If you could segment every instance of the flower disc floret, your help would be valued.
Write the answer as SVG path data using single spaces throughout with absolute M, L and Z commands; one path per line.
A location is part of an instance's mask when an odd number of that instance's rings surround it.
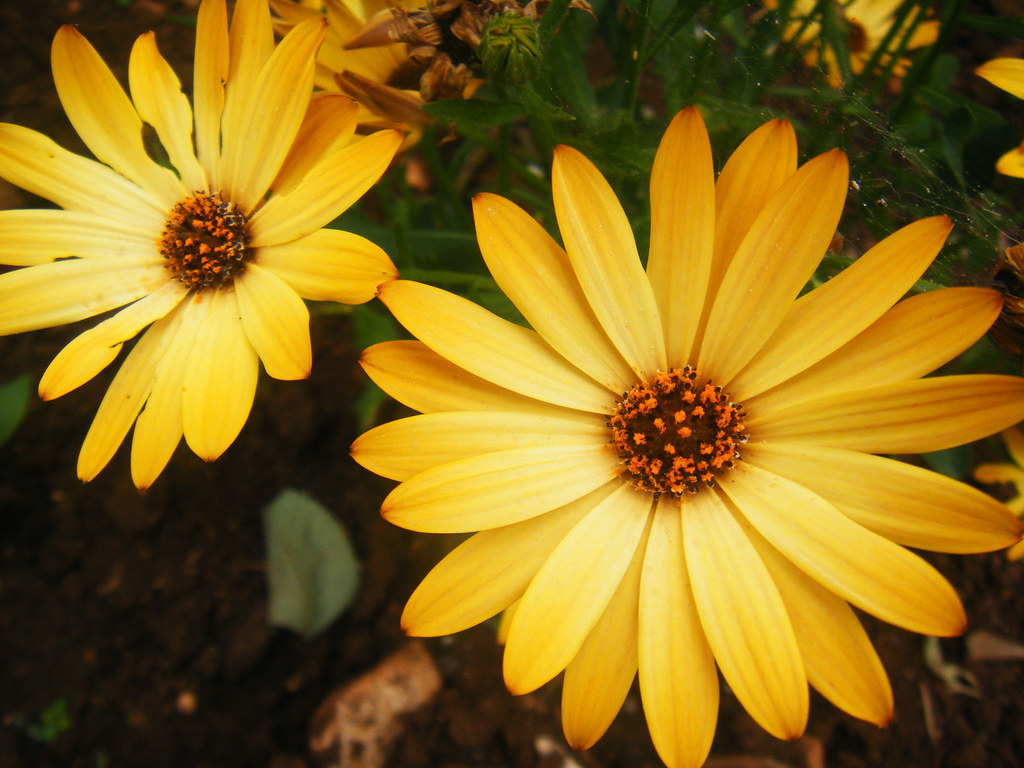
M 730 401 L 729 395 L 708 381 L 701 383 L 695 368 L 688 367 L 657 373 L 651 382 L 641 382 L 627 391 L 608 423 L 612 431 L 612 440 L 630 483 L 640 490 L 655 494 L 670 493 L 677 495 L 696 492 L 703 486 L 713 486 L 715 476 L 732 468 L 739 457 L 739 445 L 747 441 L 743 407 Z
M 231 202 L 225 202 L 217 193 L 197 192 L 174 206 L 159 241 L 160 252 L 167 261 L 167 268 L 175 278 L 192 290 L 224 287 L 243 273 L 252 253 L 246 249 L 250 238 L 247 218 Z

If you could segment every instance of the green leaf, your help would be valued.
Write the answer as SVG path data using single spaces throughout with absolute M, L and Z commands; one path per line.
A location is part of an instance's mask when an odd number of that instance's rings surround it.
M 308 638 L 320 632 L 338 617 L 351 603 L 357 589 L 359 564 L 355 552 L 345 529 L 325 508 L 309 495 L 292 489 L 285 489 L 263 509 L 263 522 L 267 556 L 268 622 L 273 625 L 287 627 Z
M 966 14 L 960 18 L 960 22 L 980 30 L 1001 35 L 1024 38 L 1024 18 L 1000 17 Z
M 29 374 L 23 374 L 0 385 L 0 445 L 2 445 L 11 437 L 26 415 L 31 392 L 31 383 Z
M 460 125 L 483 131 L 508 123 L 524 115 L 525 111 L 522 106 L 514 102 L 479 99 L 454 99 L 431 102 L 423 105 L 422 109 L 433 117 Z

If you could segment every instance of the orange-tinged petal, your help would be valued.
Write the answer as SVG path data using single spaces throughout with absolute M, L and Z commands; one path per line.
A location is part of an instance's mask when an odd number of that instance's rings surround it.
M 611 413 L 615 406 L 616 395 L 595 382 L 554 352 L 536 333 L 498 317 L 468 300 L 434 287 L 410 281 L 396 280 L 380 286 L 379 296 L 398 321 L 416 337 L 447 359 L 475 375 L 524 395 L 562 406 L 601 413 Z
M 1024 178 L 1024 148 L 1018 147 L 1007 152 L 1000 157 L 996 164 L 996 170 L 1002 174 L 1018 178 Z
M 793 627 L 810 684 L 834 704 L 851 715 L 883 727 L 891 723 L 894 705 L 892 691 L 885 670 L 860 622 L 848 604 L 801 571 L 756 533 L 750 532 L 750 536 L 781 594 Z
M 573 446 L 532 447 L 495 452 L 456 461 L 423 471 L 395 488 L 382 503 L 381 513 L 390 523 L 412 530 L 435 533 L 458 533 L 491 529 L 529 519 L 575 500 L 604 485 L 620 473 L 619 463 L 603 443 L 585 443 Z
M 922 634 L 948 636 L 960 634 L 966 628 L 966 619 L 959 599 L 950 584 L 928 563 L 896 544 L 851 521 L 825 500 L 808 489 L 781 476 L 741 461 L 721 481 L 721 487 L 747 520 L 777 549 L 797 566 L 828 589 L 865 611 L 885 621 Z
M 415 636 L 438 636 L 460 631 L 493 617 L 519 599 L 545 560 L 573 526 L 618 485 L 611 483 L 593 492 L 550 512 L 519 523 L 478 533 L 461 544 L 432 569 L 412 594 L 402 614 L 401 626 L 409 634 Z
M 195 155 L 192 139 L 193 114 L 187 98 L 182 91 L 180 83 L 172 68 L 159 53 L 153 31 L 139 36 L 132 50 L 129 63 L 129 83 L 133 101 L 140 118 L 154 128 L 172 164 L 180 176 L 185 191 L 196 191 L 210 188 L 206 176 Z
M 516 411 L 550 415 L 557 418 L 566 416 L 566 409 L 517 394 L 465 371 L 434 352 L 421 342 L 402 340 L 375 344 L 364 351 L 360 359 L 361 366 L 373 382 L 396 400 L 417 411 L 430 412 L 467 410 L 486 411 Z
M 384 130 L 377 132 L 325 157 L 307 173 L 300 184 L 289 193 L 271 198 L 250 220 L 251 247 L 269 246 L 289 242 L 319 229 L 341 214 L 358 199 L 381 177 L 401 143 L 402 137 L 397 131 Z
M 54 81 L 58 95 L 70 121 L 81 138 L 97 158 L 136 183 L 160 206 L 168 210 L 188 192 L 171 171 L 160 166 L 148 156 L 142 141 L 142 123 L 132 103 L 98 53 L 74 27 L 66 24 L 57 31 L 51 51 L 51 59 Z
M 640 588 L 638 657 L 640 687 L 647 724 L 659 755 L 669 768 L 683 768 L 701 766 L 709 753 L 716 726 L 719 702 L 719 683 L 714 659 L 698 616 L 684 554 L 681 509 L 677 501 L 664 494 L 659 501 L 646 551 Z
M 244 332 L 234 291 L 228 288 L 198 293 L 184 310 L 198 313 L 200 327 L 190 354 L 184 382 L 182 419 L 184 436 L 190 448 L 204 461 L 213 461 L 227 449 L 244 426 L 254 400 L 258 371 L 258 357 Z
M 749 443 L 743 450 L 744 461 L 798 483 L 831 503 L 855 522 L 903 546 L 942 552 L 969 553 L 992 551 L 1010 545 L 1019 539 L 1024 527 L 1000 502 L 976 489 L 946 476 L 888 458 L 818 446 L 783 443 Z
M 808 162 L 789 178 L 767 202 L 739 247 L 724 277 L 709 316 L 697 368 L 711 377 L 715 384 L 726 387 L 773 333 L 820 262 L 836 229 L 846 196 L 848 167 L 845 155 L 837 150 L 832 150 Z
M 195 140 L 197 157 L 206 171 L 212 189 L 223 188 L 220 171 L 221 119 L 224 106 L 225 92 L 224 85 L 228 79 L 230 54 L 229 37 L 225 0 L 206 0 L 200 4 L 197 16 L 193 95 L 195 119 Z
M 27 267 L 0 275 L 0 336 L 75 322 L 127 304 L 157 290 L 167 282 L 167 273 L 162 263 L 126 263 L 117 259 L 72 259 Z
M 15 266 L 31 266 L 71 256 L 122 259 L 126 261 L 150 261 L 156 254 L 156 236 L 153 232 L 90 213 L 62 210 L 41 209 L 37 210 L 0 210 L 0 263 Z
M 325 94 L 311 99 L 301 125 L 288 154 L 271 186 L 275 194 L 284 194 L 294 189 L 323 156 L 347 146 L 352 138 L 356 129 L 358 110 L 356 103 L 345 95 Z
M 303 298 L 321 301 L 335 301 L 347 304 L 362 304 L 373 298 L 379 285 L 399 275 L 388 255 L 378 246 L 360 235 L 335 229 L 322 229 L 290 242 L 259 248 L 254 262 L 279 277 Z
M 288 381 L 307 378 L 313 363 L 309 329 L 309 313 L 305 304 L 297 293 L 271 271 L 261 268 L 255 263 L 250 263 L 243 274 L 234 281 L 241 322 L 246 336 L 271 377 Z
M 934 259 L 952 228 L 952 221 L 943 215 L 910 224 L 885 239 L 862 256 L 843 272 L 795 302 L 776 331 L 730 385 L 730 395 L 741 401 L 765 390 L 809 367 L 836 350 L 881 317 L 915 282 Z
M 575 445 L 607 442 L 608 430 L 601 418 L 590 414 L 582 415 L 566 410 L 564 418 L 520 412 L 496 412 L 476 411 L 423 414 L 379 425 L 359 437 L 351 447 L 352 456 L 360 464 L 378 475 L 401 481 L 432 467 L 486 453 L 534 446 Z
M 993 84 L 1019 98 L 1024 99 L 1024 59 L 1018 58 L 998 58 L 986 62 L 975 70 L 975 74 L 987 80 Z
M 503 662 L 504 679 L 510 691 L 516 694 L 532 691 L 550 680 L 567 666 L 605 610 L 624 577 L 644 534 L 652 509 L 651 495 L 637 491 L 627 484 L 623 484 L 594 508 L 564 537 L 539 570 L 521 599 L 509 630 Z
M 714 167 L 709 137 L 701 116 L 694 106 L 677 113 L 663 136 L 652 169 L 650 184 L 651 218 L 651 237 L 647 272 L 661 317 L 669 367 L 681 367 L 689 363 L 708 287 L 715 242 L 715 190 Z
M 481 193 L 473 199 L 473 209 L 478 242 L 485 261 L 498 286 L 520 311 L 533 328 L 564 358 L 597 381 L 617 393 L 625 392 L 635 380 L 635 375 L 604 334 L 585 297 L 566 254 L 535 219 L 510 201 L 493 194 Z
M 134 229 L 150 231 L 157 237 L 162 229 L 170 206 L 163 206 L 138 186 L 103 164 L 67 151 L 42 134 L 17 125 L 0 123 L 0 176 L 13 184 L 69 210 L 94 213 Z
M 633 234 L 625 214 L 611 187 L 594 165 L 578 151 L 565 145 L 555 149 L 552 179 L 555 210 L 566 251 L 592 309 L 612 343 L 639 376 L 645 379 L 666 368 L 665 345 L 654 294 L 639 259 Z
M 1005 430 L 1001 433 L 1005 445 L 1013 461 L 1024 468 L 1024 433 L 1018 427 L 1012 427 Z
M 608 728 L 621 708 L 637 673 L 637 624 L 640 577 L 644 560 L 645 542 L 643 538 L 636 548 L 633 558 L 604 611 L 565 670 L 562 693 L 562 724 L 567 742 L 575 749 L 588 749 L 596 743 Z M 652 515 L 648 515 L 647 527 L 650 527 Z
M 870 453 L 923 453 L 965 444 L 997 432 L 1024 419 L 1024 379 L 1017 377 L 979 374 L 928 378 L 836 394 L 806 401 L 748 420 L 747 427 L 758 441 L 801 442 Z
M 94 327 L 80 334 L 61 350 L 44 372 L 39 385 L 39 396 L 46 401 L 62 396 L 90 380 L 111 362 L 120 352 L 123 342 L 134 337 L 144 328 L 173 310 L 184 298 L 188 291 L 178 282 L 169 282 L 156 291 L 134 302 Z
M 834 353 L 800 374 L 765 393 L 744 401 L 750 421 L 772 411 L 826 395 L 915 379 L 934 370 L 963 352 L 981 337 L 999 315 L 1003 301 L 998 291 L 973 287 L 959 287 L 933 291 L 911 297 L 899 303 L 872 325 Z
M 802 735 L 808 715 L 809 699 L 806 677 L 793 630 L 782 600 L 767 569 L 734 515 L 715 490 L 706 489 L 682 501 L 682 528 L 685 557 L 697 610 L 709 644 L 724 677 L 744 707 L 759 725 L 777 738 L 792 739 Z

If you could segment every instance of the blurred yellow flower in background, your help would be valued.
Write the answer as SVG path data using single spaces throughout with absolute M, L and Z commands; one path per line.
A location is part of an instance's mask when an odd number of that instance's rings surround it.
M 886 39 L 895 22 L 896 15 L 905 0 L 837 0 L 832 4 L 846 27 L 851 70 L 856 75 L 861 73 Z M 806 47 L 805 62 L 809 67 L 815 67 L 824 60 L 830 85 L 837 88 L 843 86 L 842 75 L 835 50 L 821 37 L 821 25 L 815 12 L 820 4 L 818 0 L 795 0 L 790 11 L 790 20 L 783 33 L 783 39 L 796 41 L 801 47 Z M 925 11 L 918 5 L 909 14 L 902 27 L 892 39 L 889 48 L 895 48 L 913 24 L 917 24 L 906 43 L 905 50 L 912 51 L 935 43 L 940 26 L 937 20 L 918 20 L 919 15 Z M 903 78 L 910 61 L 902 56 L 893 66 L 892 74 L 898 78 Z M 892 58 L 887 51 L 881 54 L 877 63 L 879 69 L 886 69 Z M 774 10 L 779 7 L 779 0 L 766 0 L 765 7 Z M 807 21 L 812 15 L 817 20 Z
M 796 738 L 806 726 L 810 685 L 850 714 L 883 726 L 892 719 L 893 701 L 886 673 L 850 604 L 915 633 L 944 636 L 964 631 L 965 615 L 954 589 L 928 563 L 904 547 L 963 553 L 998 549 L 1019 540 L 1023 526 L 1004 506 L 982 492 L 944 476 L 875 454 L 931 451 L 981 438 L 1024 418 L 1024 378 L 988 375 L 920 378 L 971 346 L 998 316 L 1002 300 L 996 291 L 974 287 L 937 290 L 898 302 L 935 258 L 952 226 L 945 216 L 917 221 L 886 238 L 831 281 L 800 297 L 836 230 L 847 193 L 847 158 L 832 150 L 798 167 L 796 139 L 789 122 L 770 121 L 741 143 L 716 180 L 709 138 L 700 114 L 691 107 L 673 119 L 656 154 L 651 181 L 651 244 L 645 270 L 628 219 L 606 180 L 585 156 L 564 145 L 554 153 L 553 194 L 564 250 L 530 215 L 505 198 L 483 193 L 473 200 L 478 242 L 493 278 L 533 328 L 515 325 L 447 291 L 400 279 L 380 286 L 380 299 L 417 340 L 386 342 L 366 349 L 361 364 L 377 385 L 421 414 L 376 427 L 355 441 L 351 454 L 362 466 L 401 483 L 382 504 L 384 518 L 410 530 L 443 533 L 477 532 L 436 566 L 411 596 L 401 620 L 409 634 L 431 636 L 461 631 L 516 605 L 508 623 L 503 676 L 513 694 L 535 690 L 564 670 L 562 722 L 569 744 L 584 749 L 597 741 L 615 717 L 637 673 L 647 722 L 660 757 L 671 767 L 701 765 L 714 736 L 719 698 L 718 670 L 755 721 L 778 738 Z
M 1001 434 L 1013 463 L 984 463 L 977 466 L 974 471 L 974 476 L 977 481 L 987 484 L 1011 484 L 1014 489 L 1014 495 L 1004 502 L 1010 511 L 1019 518 L 1024 516 L 1024 435 L 1018 427 L 1012 427 L 1004 430 Z M 1014 561 L 1024 557 L 1024 540 L 1015 544 L 1007 550 L 1007 558 Z
M 975 74 L 1017 97 L 1024 99 L 1024 59 L 1002 58 L 989 61 L 977 68 Z M 1024 143 L 1020 146 L 1007 152 L 998 159 L 995 170 L 1003 174 L 1019 178 L 1024 178 Z
M 275 48 L 267 0 L 238 0 L 229 32 L 225 0 L 203 0 L 197 22 L 193 112 L 175 74 L 159 52 L 152 32 L 137 38 L 129 64 L 130 99 L 91 45 L 70 25 L 59 29 L 52 47 L 53 80 L 69 120 L 99 162 L 66 151 L 40 133 L 16 125 L 0 124 L 0 176 L 64 209 L 0 211 L 0 263 L 23 267 L 0 276 L 0 335 L 62 325 L 119 310 L 71 341 L 50 364 L 38 387 L 44 400 L 59 397 L 89 380 L 116 358 L 123 344 L 141 333 L 113 380 L 84 441 L 78 464 L 78 476 L 89 481 L 108 463 L 134 423 L 131 457 L 132 478 L 139 488 L 149 487 L 161 472 L 183 436 L 190 448 L 204 460 L 215 460 L 235 439 L 251 411 L 260 362 L 277 379 L 304 379 L 311 368 L 309 317 L 303 298 L 359 304 L 372 298 L 378 284 L 397 275 L 385 252 L 359 235 L 322 228 L 358 199 L 384 173 L 402 138 L 391 130 L 350 144 L 356 124 L 355 104 L 340 95 L 311 100 L 315 55 L 325 31 L 319 18 L 299 25 Z M 155 162 L 143 141 L 143 123 L 153 127 L 170 165 Z

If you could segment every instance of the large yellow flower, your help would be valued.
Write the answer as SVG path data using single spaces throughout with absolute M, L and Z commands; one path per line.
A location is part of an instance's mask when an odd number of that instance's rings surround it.
M 322 228 L 364 193 L 383 173 L 402 139 L 399 133 L 386 131 L 347 146 L 355 128 L 355 106 L 343 96 L 311 100 L 315 53 L 325 32 L 319 20 L 300 25 L 275 49 L 267 0 L 238 0 L 229 33 L 224 0 L 205 0 L 199 9 L 195 66 L 195 144 L 189 103 L 149 32 L 135 41 L 129 65 L 131 101 L 91 45 L 70 25 L 59 29 L 52 47 L 53 76 L 68 119 L 100 163 L 68 152 L 41 134 L 16 125 L 0 124 L 0 176 L 64 209 L 0 212 L 0 263 L 26 267 L 0 276 L 0 334 L 12 334 L 77 321 L 125 307 L 70 342 L 41 377 L 40 394 L 45 400 L 60 396 L 89 380 L 116 357 L 123 343 L 145 330 L 116 374 L 82 446 L 78 475 L 88 481 L 105 466 L 135 422 L 131 459 L 133 480 L 142 489 L 155 481 L 182 437 L 202 459 L 214 460 L 231 444 L 246 421 L 254 396 L 260 359 L 269 375 L 281 379 L 304 379 L 312 365 L 307 311 L 302 298 L 357 303 L 371 299 L 378 283 L 396 276 L 392 263 L 376 245 L 350 233 Z M 151 159 L 142 138 L 146 123 L 156 133 L 173 170 Z
M 792 739 L 804 731 L 809 683 L 848 713 L 878 724 L 890 722 L 893 703 L 886 675 L 850 604 L 893 624 L 930 635 L 954 635 L 965 629 L 965 615 L 953 587 L 908 547 L 954 552 L 990 551 L 1018 540 L 1023 527 L 1002 505 L 968 485 L 877 454 L 933 451 L 988 435 L 1024 417 L 1024 379 L 989 374 L 920 378 L 970 346 L 996 318 L 1002 301 L 996 291 L 970 287 L 939 290 L 897 302 L 936 256 L 952 225 L 944 216 L 917 221 L 883 240 L 837 277 L 801 297 L 839 222 L 847 190 L 847 158 L 834 150 L 797 167 L 796 137 L 788 122 L 770 121 L 741 144 L 715 181 L 709 137 L 696 109 L 675 117 L 660 144 L 651 179 L 651 245 L 645 271 L 625 214 L 604 178 L 580 152 L 560 146 L 554 160 L 552 192 L 565 251 L 527 213 L 503 198 L 484 193 L 473 200 L 479 245 L 493 277 L 534 329 L 510 323 L 453 294 L 408 280 L 385 283 L 378 295 L 417 340 L 382 343 L 365 351 L 362 364 L 375 383 L 421 414 L 380 426 L 355 441 L 354 459 L 375 472 L 403 482 L 382 503 L 385 519 L 414 531 L 477 532 L 440 563 L 411 596 L 401 622 L 412 635 L 439 635 L 463 630 L 516 604 L 504 655 L 504 680 L 514 694 L 536 689 L 564 670 L 563 727 L 572 746 L 593 745 L 614 718 L 637 672 L 647 720 L 660 757 L 670 766 L 698 766 L 709 752 L 719 697 L 716 667 L 756 721 L 775 736 Z
M 1024 99 L 1024 59 L 1002 58 L 989 61 L 977 68 L 974 73 L 1016 97 Z M 1024 143 L 1022 145 L 1003 154 L 996 163 L 996 170 L 1003 174 L 1019 178 L 1024 178 Z
M 843 19 L 847 28 L 847 42 L 850 59 L 850 68 L 854 74 L 860 74 L 885 40 L 893 26 L 896 14 L 904 0 L 835 0 L 836 10 Z M 815 67 L 821 60 L 825 61 L 829 83 L 838 89 L 842 84 L 842 76 L 835 51 L 820 39 L 821 27 L 819 21 L 806 21 L 815 14 L 819 0 L 795 0 L 791 12 L 791 19 L 783 33 L 785 39 L 790 40 L 796 37 L 798 43 L 808 48 L 805 58 L 806 66 Z M 916 6 L 891 44 L 895 48 L 914 22 L 918 22 L 907 42 L 905 50 L 911 51 L 934 43 L 938 37 L 939 25 L 937 20 L 918 21 L 918 17 L 924 10 Z M 905 73 L 910 61 L 902 56 L 893 66 L 893 76 L 901 78 Z M 889 52 L 882 52 L 877 65 L 882 68 L 887 67 L 891 58 Z M 779 0 L 766 0 L 765 5 L 772 10 L 779 7 Z

